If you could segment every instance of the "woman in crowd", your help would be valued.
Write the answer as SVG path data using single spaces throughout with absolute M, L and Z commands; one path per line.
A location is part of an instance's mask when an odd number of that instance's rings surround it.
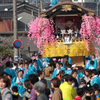
M 51 87 L 54 88 L 54 93 L 52 99 L 53 100 L 63 100 L 62 95 L 62 93 L 60 89 L 59 88 L 59 87 L 61 83 L 61 81 L 57 78 L 55 78 L 51 80 Z
M 7 78 L 9 77 L 3 76 L 1 77 L 0 78 L 0 85 L 1 93 L 0 100 L 12 100 L 12 97 L 10 89 L 9 90 L 11 83 L 10 85 L 10 80 Z

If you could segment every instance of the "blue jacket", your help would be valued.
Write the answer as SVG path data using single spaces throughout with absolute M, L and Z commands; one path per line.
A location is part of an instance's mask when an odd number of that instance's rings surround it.
M 54 71 L 51 79 L 55 78 L 58 73 L 58 69 L 55 69 Z M 60 69 L 59 68 L 59 70 L 60 70 Z
M 68 58 L 69 65 L 70 64 L 72 64 L 72 62 L 71 58 Z
M 89 59 L 87 64 L 85 61 L 85 69 L 89 69 L 88 68 L 90 64 L 90 60 Z
M 72 71 L 73 70 L 69 69 L 65 71 L 65 74 L 67 74 L 71 75 Z
M 12 82 L 11 87 L 16 86 L 18 87 L 18 93 L 22 96 L 20 97 L 24 97 L 23 92 L 24 94 L 25 90 L 22 84 L 18 85 L 20 84 L 17 84 L 16 80 L 17 82 L 17 77 L 16 77 L 14 78 L 13 78 Z M 21 83 L 24 83 L 24 79 L 22 77 Z
M 24 80 L 28 79 L 29 75 L 32 74 L 28 68 L 27 72 L 25 69 L 24 72 L 23 76 Z
M 80 78 L 83 78 L 84 76 L 84 74 L 79 71 L 78 70 L 77 79 L 78 85 L 80 85 Z
M 65 67 L 61 67 L 60 70 L 66 71 Z
M 42 59 L 41 61 L 38 57 L 37 62 L 37 67 L 41 70 L 43 70 L 43 64 Z
M 37 74 L 37 69 L 32 65 L 34 64 L 30 64 L 28 68 L 30 70 L 28 72 L 31 74 Z
M 90 65 L 86 68 L 91 70 L 96 69 L 98 71 L 96 67 L 94 65 Z
M 95 76 L 94 77 L 91 81 L 91 86 L 94 86 L 92 85 L 97 84 L 99 87 L 100 90 L 100 80 L 98 75 L 97 75 Z
M 7 68 L 3 71 L 12 76 L 12 78 L 16 77 L 16 71 L 13 69 Z
M 57 0 L 52 0 L 50 6 L 53 6 L 57 4 L 58 3 Z

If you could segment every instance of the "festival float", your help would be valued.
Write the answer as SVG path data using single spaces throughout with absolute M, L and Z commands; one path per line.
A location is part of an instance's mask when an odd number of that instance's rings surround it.
M 40 17 L 36 18 L 35 20 L 30 22 L 29 26 L 29 30 L 28 37 L 29 40 L 34 39 L 34 44 L 35 42 L 40 49 L 41 54 L 42 52 L 43 57 L 63 57 L 64 55 L 68 55 L 71 57 L 72 61 L 72 62 L 77 64 L 77 66 L 82 66 L 84 63 L 84 56 L 88 56 L 94 54 L 96 54 L 98 50 L 98 45 L 99 47 L 100 43 L 98 43 L 99 39 L 100 27 L 100 20 L 99 18 L 95 16 L 95 11 L 88 9 L 85 8 L 77 4 L 70 2 L 62 2 L 64 3 L 59 3 L 52 7 L 40 13 Z

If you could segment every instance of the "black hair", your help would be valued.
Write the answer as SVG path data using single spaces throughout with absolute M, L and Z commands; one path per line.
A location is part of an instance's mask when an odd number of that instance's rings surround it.
M 42 82 L 45 84 L 47 84 L 47 83 L 46 79 L 42 78 L 41 81 Z
M 24 81 L 24 84 L 27 89 L 29 89 L 30 83 L 29 79 L 28 79 Z
M 38 71 L 38 76 L 39 78 L 41 74 L 42 75 L 44 71 Z
M 14 63 L 15 67 L 17 64 L 18 63 Z
M 13 92 L 18 92 L 18 87 L 17 86 L 13 86 L 12 89 Z
M 86 96 L 84 100 L 91 100 L 91 97 L 90 96 Z
M 95 54 L 91 55 L 94 56 L 95 59 Z
M 96 69 L 94 69 L 90 72 L 92 72 L 92 74 L 97 75 L 98 74 Z
M 94 65 L 94 61 L 91 61 L 90 64 L 93 65 Z
M 30 63 L 26 62 L 23 64 L 30 65 L 28 64 Z
M 32 63 L 36 63 L 37 61 L 35 58 L 32 62 Z
M 10 62 L 8 62 L 10 61 L 6 62 L 6 67 L 10 67 Z
M 99 91 L 99 87 L 98 84 L 94 84 L 92 88 L 93 88 L 94 91 Z
M 12 68 L 13 66 L 12 62 L 11 64 L 10 62 L 10 67 L 8 68 Z
M 92 92 L 92 87 L 86 87 L 85 89 L 85 93 L 87 93 L 91 94 L 93 91 Z
M 28 76 L 30 82 L 34 85 L 35 83 L 39 81 L 38 77 L 36 76 L 38 75 L 32 74 L 30 76 L 29 74 L 29 78 Z
M 63 66 L 63 63 L 60 63 L 61 66 Z
M 71 68 L 72 65 L 71 64 L 67 64 L 66 66 L 67 68 Z
M 98 84 L 94 84 L 93 87 L 97 89 L 99 89 L 99 88 Z
M 30 58 L 29 63 L 32 63 L 32 59 L 31 60 Z
M 73 81 L 73 77 L 72 76 L 67 74 L 67 75 L 64 76 L 65 81 L 69 82 L 67 81 Z
M 83 90 L 82 88 L 78 88 L 77 90 L 77 94 L 78 96 L 82 96 L 84 91 Z
M 82 83 L 86 84 L 86 82 L 83 77 L 81 80 Z
M 86 56 L 85 60 L 89 60 Z
M 22 65 L 23 63 L 24 62 L 20 62 L 19 65 Z
M 18 73 L 21 72 L 24 74 L 24 71 L 23 70 L 19 70 Z
M 2 76 L 6 76 L 4 75 L 8 76 L 9 75 L 5 72 L 4 71 L 1 75 Z
M 68 59 L 70 57 L 67 55 L 63 55 L 65 56 L 63 57 Z

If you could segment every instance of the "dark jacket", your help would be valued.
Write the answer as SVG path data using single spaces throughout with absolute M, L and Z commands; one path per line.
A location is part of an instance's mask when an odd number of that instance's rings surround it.
M 37 98 L 37 100 L 48 100 L 47 96 L 44 94 L 40 94 Z

